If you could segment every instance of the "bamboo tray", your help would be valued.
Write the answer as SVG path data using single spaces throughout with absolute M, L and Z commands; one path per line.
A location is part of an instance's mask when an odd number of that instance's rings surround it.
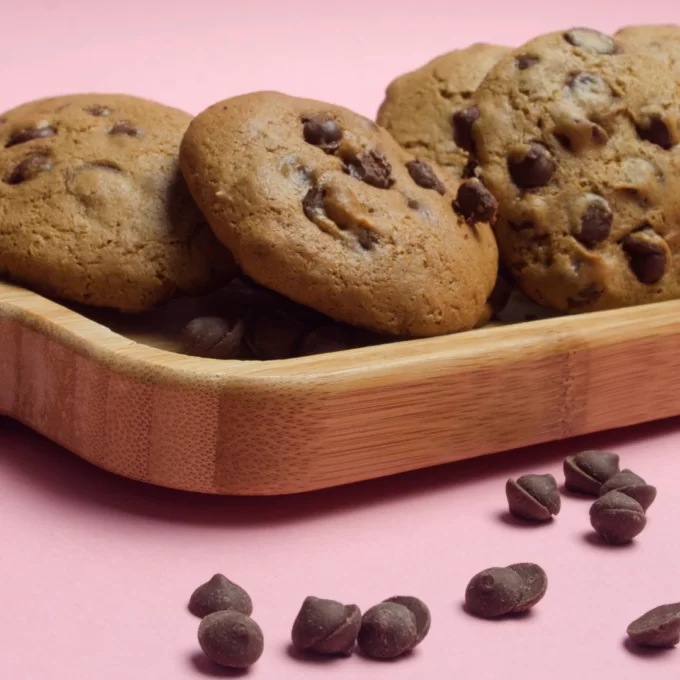
M 453 336 L 391 344 L 326 355 L 273 362 L 246 362 L 199 359 L 174 353 L 152 337 L 127 336 L 23 288 L 0 283 L 0 413 L 13 417 L 97 466 L 139 481 L 193 491 L 241 495 L 277 495 L 324 488 L 529 445 L 680 414 L 680 301 L 629 309 L 484 328 Z

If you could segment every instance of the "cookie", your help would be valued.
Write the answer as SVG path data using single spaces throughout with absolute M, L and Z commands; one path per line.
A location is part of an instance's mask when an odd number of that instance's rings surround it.
M 485 75 L 511 48 L 483 43 L 477 43 L 468 47 L 439 56 L 415 71 L 400 76 L 387 87 L 385 99 L 378 112 L 377 122 L 389 131 L 399 144 L 421 159 L 438 163 L 457 176 L 461 176 L 468 160 L 466 132 L 457 121 L 460 111 L 466 109 L 474 92 Z
M 469 133 L 483 182 L 500 203 L 495 228 L 502 260 L 524 292 L 537 303 L 570 313 L 622 307 L 680 297 L 680 148 L 680 84 L 640 47 L 588 29 L 574 29 L 538 37 L 499 61 L 476 91 Z
M 0 116 L 0 275 L 57 298 L 125 311 L 142 311 L 181 292 L 200 292 L 226 276 L 234 269 L 233 259 L 214 237 L 190 195 L 178 167 L 178 146 L 192 116 L 148 100 L 122 95 L 88 94 L 50 98 L 31 102 Z
M 181 145 L 180 164 L 192 194 L 220 240 L 231 250 L 243 271 L 256 282 L 340 321 L 388 335 L 412 337 L 437 335 L 472 328 L 483 313 L 495 281 L 498 255 L 489 222 L 495 214 L 495 200 L 476 179 L 461 184 L 438 168 L 419 161 L 401 148 L 388 133 L 367 119 L 338 106 L 272 92 L 258 92 L 220 102 L 199 115 L 190 125 Z
M 622 28 L 616 33 L 615 37 L 633 42 L 646 48 L 670 68 L 676 77 L 680 78 L 680 25 L 633 25 Z

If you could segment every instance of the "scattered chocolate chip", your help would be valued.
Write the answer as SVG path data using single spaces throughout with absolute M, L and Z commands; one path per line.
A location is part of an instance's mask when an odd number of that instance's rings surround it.
M 417 635 L 415 645 L 420 644 L 428 634 L 431 626 L 431 614 L 429 609 L 425 603 L 418 598 L 411 596 L 394 596 L 384 601 L 401 605 L 407 608 L 414 615 Z
M 671 131 L 665 122 L 659 114 L 655 114 L 641 118 L 636 127 L 639 137 L 666 150 L 671 148 L 678 142 L 673 137 Z
M 391 602 L 383 602 L 369 609 L 363 616 L 357 642 L 364 655 L 371 658 L 382 659 L 394 658 L 412 650 L 417 644 L 418 634 L 415 616 L 406 606 Z
M 109 134 L 114 135 L 122 135 L 134 137 L 142 136 L 142 131 L 136 128 L 128 121 L 118 121 L 114 125 L 109 132 Z
M 223 666 L 233 668 L 247 668 L 251 666 L 261 657 L 264 646 L 263 633 L 258 624 L 246 615 L 235 611 L 220 611 L 207 616 L 201 621 L 198 631 L 198 641 L 205 655 L 214 662 Z
M 615 42 L 611 37 L 593 29 L 585 28 L 573 28 L 564 34 L 565 40 L 574 46 L 586 49 L 601 54 L 613 54 L 618 50 Z
M 13 185 L 19 184 L 33 179 L 41 173 L 51 170 L 53 166 L 51 158 L 43 154 L 37 153 L 28 156 L 21 161 L 14 169 L 7 180 L 7 183 Z
M 498 204 L 495 198 L 478 179 L 471 179 L 465 181 L 459 186 L 456 197 L 452 204 L 455 212 L 460 215 L 470 224 L 481 222 L 493 223 L 497 212 Z
M 664 276 L 667 262 L 666 250 L 661 244 L 661 239 L 651 229 L 644 229 L 633 233 L 624 238 L 622 246 L 629 259 L 629 266 L 636 277 L 641 283 L 649 285 L 655 284 Z
M 513 181 L 518 187 L 526 189 L 536 188 L 544 186 L 551 180 L 556 168 L 556 164 L 546 147 L 538 143 L 533 142 L 527 145 L 522 145 L 510 151 L 508 158 L 508 169 Z
M 461 148 L 469 152 L 474 152 L 473 125 L 480 117 L 479 109 L 475 106 L 472 107 L 461 109 L 455 112 L 452 119 L 454 132 L 454 142 Z
M 602 485 L 612 477 L 619 472 L 619 455 L 614 453 L 601 451 L 585 451 L 566 458 L 564 462 L 565 485 L 569 490 L 592 495 L 598 495 Z
M 590 509 L 590 519 L 592 527 L 606 542 L 616 545 L 622 545 L 628 543 L 640 533 L 646 527 L 646 518 L 644 510 L 638 502 L 624 493 L 615 490 L 607 493 L 594 502 Z
M 580 231 L 574 236 L 577 240 L 587 247 L 592 247 L 606 239 L 610 235 L 613 218 L 613 214 L 607 201 L 603 198 L 594 194 L 586 194 L 584 209 L 580 219 Z
M 495 618 L 514 612 L 522 599 L 524 591 L 524 583 L 522 577 L 513 570 L 506 568 L 492 567 L 477 574 L 471 579 L 466 589 L 465 600 L 467 611 L 472 614 L 484 618 Z
M 8 148 L 20 144 L 39 139 L 43 139 L 57 135 L 56 129 L 48 126 L 29 128 L 20 130 L 12 134 L 5 145 Z
M 345 171 L 351 176 L 372 186 L 383 189 L 388 189 L 393 185 L 395 180 L 392 176 L 392 169 L 391 165 L 383 153 L 375 148 L 358 156 L 346 159 L 344 163 Z
M 516 57 L 516 62 L 518 70 L 525 70 L 533 66 L 539 62 L 539 57 L 527 54 L 523 54 Z
M 252 600 L 244 589 L 231 581 L 221 574 L 215 574 L 210 580 L 197 588 L 191 596 L 189 603 L 189 612 L 201 618 L 219 611 L 235 611 L 250 616 L 253 610 Z
M 194 356 L 217 359 L 232 359 L 237 358 L 241 350 L 245 329 L 241 320 L 236 318 L 210 317 L 200 317 L 189 322 L 182 333 L 182 353 Z
M 300 651 L 312 651 L 322 654 L 351 656 L 356 640 L 361 624 L 361 613 L 357 605 L 344 605 L 339 602 L 310 596 L 305 599 L 293 625 L 292 632 L 292 641 L 295 648 Z
M 548 584 L 547 574 L 539 565 L 531 563 L 520 563 L 507 566 L 507 568 L 515 572 L 523 580 L 523 587 L 519 603 L 515 606 L 514 613 L 518 613 L 527 611 L 537 604 L 544 596 L 547 590 Z
M 273 360 L 290 358 L 296 354 L 297 347 L 305 331 L 305 325 L 303 321 L 281 309 L 272 309 L 255 316 L 249 325 L 245 335 L 245 343 L 257 359 L 264 360 Z
M 646 483 L 644 479 L 627 469 L 625 469 L 616 474 L 603 484 L 600 490 L 600 496 L 614 490 L 627 495 L 636 500 L 646 512 L 654 501 L 657 494 L 656 488 Z
M 318 114 L 320 115 L 306 116 L 302 117 L 303 129 L 303 136 L 306 142 L 320 148 L 327 153 L 331 154 L 335 152 L 338 148 L 343 135 L 341 128 L 328 114 Z
M 506 493 L 510 511 L 514 516 L 524 519 L 539 521 L 546 521 L 560 512 L 561 500 L 555 478 L 549 474 L 530 474 L 519 477 L 516 481 L 509 478 L 506 484 Z
M 641 646 L 657 648 L 672 648 L 680 642 L 680 603 L 659 606 L 647 612 L 630 624 L 627 629 L 627 633 L 631 640 Z
M 599 284 L 595 283 L 591 283 L 575 295 L 568 298 L 568 304 L 570 308 L 576 308 L 589 305 L 597 301 L 601 297 L 604 292 L 604 288 Z
M 411 177 L 416 184 L 421 187 L 434 190 L 443 195 L 446 190 L 443 184 L 436 175 L 432 167 L 428 163 L 417 160 L 406 163 L 406 167 Z
M 109 107 L 103 106 L 93 106 L 84 110 L 91 115 L 97 117 L 108 117 L 112 111 Z

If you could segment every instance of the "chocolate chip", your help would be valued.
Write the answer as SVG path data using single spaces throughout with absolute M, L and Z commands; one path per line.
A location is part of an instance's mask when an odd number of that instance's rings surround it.
M 415 615 L 406 607 L 392 602 L 383 602 L 369 609 L 363 616 L 357 642 L 364 655 L 371 658 L 382 659 L 388 659 L 397 657 L 413 649 L 417 643 L 418 635 Z
M 465 179 L 475 178 L 476 176 L 478 179 L 481 173 L 479 163 L 475 160 L 473 158 L 469 158 L 467 162 L 462 171 L 462 178 Z
M 602 295 L 604 292 L 604 288 L 599 284 L 595 283 L 591 283 L 574 296 L 570 296 L 567 301 L 570 308 L 576 308 L 590 305 L 597 301 Z
M 340 126 L 327 114 L 318 114 L 320 115 L 306 116 L 302 117 L 303 129 L 303 136 L 306 142 L 320 148 L 330 154 L 334 153 L 338 148 L 343 135 Z
M 585 451 L 566 458 L 564 462 L 565 485 L 569 490 L 592 495 L 598 495 L 602 485 L 612 477 L 619 472 L 619 455 L 614 453 L 601 451 Z
M 91 115 L 97 117 L 106 117 L 110 115 L 111 111 L 110 107 L 102 106 L 93 106 L 84 110 Z
M 245 337 L 245 343 L 258 360 L 276 360 L 289 358 L 295 356 L 298 345 L 305 331 L 304 322 L 283 310 L 277 309 L 272 309 L 255 316 L 249 325 Z
M 373 149 L 358 156 L 349 158 L 345 160 L 345 171 L 351 176 L 372 186 L 383 189 L 388 189 L 393 185 L 395 180 L 392 176 L 392 169 L 391 165 L 385 156 L 381 151 Z
M 575 234 L 575 238 L 587 247 L 592 247 L 601 242 L 607 239 L 610 233 L 613 220 L 613 215 L 608 203 L 604 198 L 593 194 L 587 194 L 585 198 L 585 208 L 580 219 L 580 231 Z
M 601 486 L 600 493 L 601 496 L 611 491 L 616 490 L 629 496 L 635 500 L 647 511 L 654 501 L 657 494 L 656 488 L 646 483 L 644 479 L 626 468 L 612 477 Z
M 516 480 L 509 479 L 506 484 L 506 493 L 510 511 L 514 516 L 524 519 L 540 521 L 550 520 L 553 515 L 560 513 L 561 501 L 555 478 L 549 474 L 529 474 L 520 477 Z
M 39 139 L 43 139 L 57 135 L 56 129 L 48 126 L 29 128 L 20 130 L 12 134 L 5 145 L 8 148 L 20 144 Z
M 644 510 L 638 502 L 624 493 L 615 490 L 607 493 L 594 502 L 590 510 L 590 519 L 593 529 L 607 542 L 614 545 L 623 545 L 633 540 L 646 526 L 646 519 Z
M 136 128 L 128 121 L 118 121 L 114 125 L 109 132 L 109 134 L 114 135 L 122 135 L 134 137 L 140 136 L 143 134 L 142 131 Z
M 210 317 L 199 317 L 188 323 L 182 334 L 182 352 L 194 356 L 218 359 L 232 359 L 237 358 L 240 352 L 245 329 L 242 321 L 236 318 Z
M 678 142 L 674 138 L 668 126 L 658 113 L 645 117 L 640 120 L 636 126 L 637 132 L 641 139 L 645 140 L 667 150 L 673 147 Z
M 533 66 L 539 62 L 539 57 L 527 54 L 523 54 L 516 57 L 516 62 L 518 70 L 525 70 Z
M 479 109 L 475 106 L 472 107 L 461 109 L 455 112 L 452 119 L 454 132 L 454 142 L 461 148 L 469 152 L 474 152 L 473 125 L 480 117 Z
M 456 197 L 452 204 L 455 212 L 460 215 L 470 224 L 481 222 L 493 223 L 497 212 L 498 204 L 495 198 L 478 179 L 471 179 L 465 181 L 459 186 Z
M 394 596 L 384 601 L 401 605 L 407 608 L 414 615 L 417 635 L 415 645 L 419 644 L 427 635 L 431 626 L 431 614 L 429 609 L 425 603 L 418 598 L 411 596 Z
M 361 247 L 366 250 L 372 250 L 380 241 L 379 237 L 376 233 L 369 229 L 357 228 L 355 231 L 358 242 Z
M 443 184 L 436 175 L 430 165 L 424 162 L 417 160 L 406 163 L 406 167 L 411 177 L 416 184 L 421 187 L 434 190 L 443 195 L 446 190 Z
M 305 599 L 293 625 L 292 632 L 292 641 L 295 648 L 300 651 L 313 651 L 321 654 L 332 655 L 351 655 L 355 645 L 356 640 L 361 624 L 361 613 L 357 605 L 344 605 L 339 602 L 310 596 Z
M 416 200 L 411 198 L 407 198 L 407 204 L 409 208 L 414 210 L 418 210 L 418 211 L 422 209 L 422 204 Z
M 534 229 L 534 225 L 533 221 L 527 219 L 520 222 L 516 222 L 510 221 L 508 223 L 511 229 L 516 232 L 526 231 Z
M 537 604 L 544 596 L 547 591 L 548 583 L 547 573 L 538 565 L 531 563 L 520 563 L 507 566 L 507 568 L 515 572 L 523 580 L 523 587 L 519 603 L 516 606 L 513 613 L 518 613 L 527 611 Z
M 37 153 L 28 156 L 21 161 L 14 169 L 7 180 L 7 183 L 13 185 L 19 184 L 33 179 L 41 173 L 51 170 L 53 166 L 51 159 L 43 154 Z
M 565 40 L 575 47 L 580 47 L 599 54 L 613 54 L 618 50 L 615 41 L 609 36 L 589 28 L 574 28 L 564 33 Z
M 644 229 L 633 233 L 624 238 L 622 246 L 629 259 L 629 266 L 636 277 L 641 283 L 649 285 L 657 283 L 664 275 L 666 269 L 667 259 L 666 251 L 660 243 L 660 239 L 651 229 Z
M 630 624 L 627 629 L 627 633 L 631 640 L 641 646 L 657 648 L 672 648 L 680 642 L 680 603 L 659 606 L 647 612 Z
M 536 188 L 544 186 L 551 180 L 556 168 L 556 164 L 549 152 L 543 145 L 533 142 L 527 145 L 523 145 L 512 150 L 508 157 L 508 169 L 513 181 L 518 187 L 526 189 Z
M 309 220 L 314 221 L 325 214 L 324 202 L 326 191 L 319 187 L 311 187 L 303 199 L 302 205 L 304 214 Z
M 239 612 L 233 611 L 221 611 L 205 616 L 198 629 L 198 641 L 205 655 L 214 662 L 223 666 L 233 668 L 247 668 L 251 666 L 261 657 L 264 646 L 263 633 L 258 624 L 247 616 Z
M 201 618 L 219 611 L 235 611 L 250 616 L 253 610 L 252 600 L 244 589 L 231 581 L 221 574 L 215 574 L 210 580 L 197 588 L 191 596 L 189 603 L 189 612 Z
M 469 613 L 484 618 L 494 618 L 508 614 L 514 611 L 522 599 L 524 591 L 524 583 L 522 577 L 512 570 L 507 568 L 492 567 L 481 572 L 474 576 L 467 585 L 465 596 L 466 609 Z

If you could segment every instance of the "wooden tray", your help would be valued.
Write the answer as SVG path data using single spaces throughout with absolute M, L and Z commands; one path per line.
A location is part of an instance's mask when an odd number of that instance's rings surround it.
M 257 495 L 293 493 L 348 483 L 538 443 L 680 414 L 680 302 L 486 328 L 448 337 L 398 343 L 320 356 L 273 362 L 245 362 L 198 359 L 144 344 L 25 289 L 0 283 L 0 414 L 9 415 L 98 466 L 133 479 L 192 491 Z

